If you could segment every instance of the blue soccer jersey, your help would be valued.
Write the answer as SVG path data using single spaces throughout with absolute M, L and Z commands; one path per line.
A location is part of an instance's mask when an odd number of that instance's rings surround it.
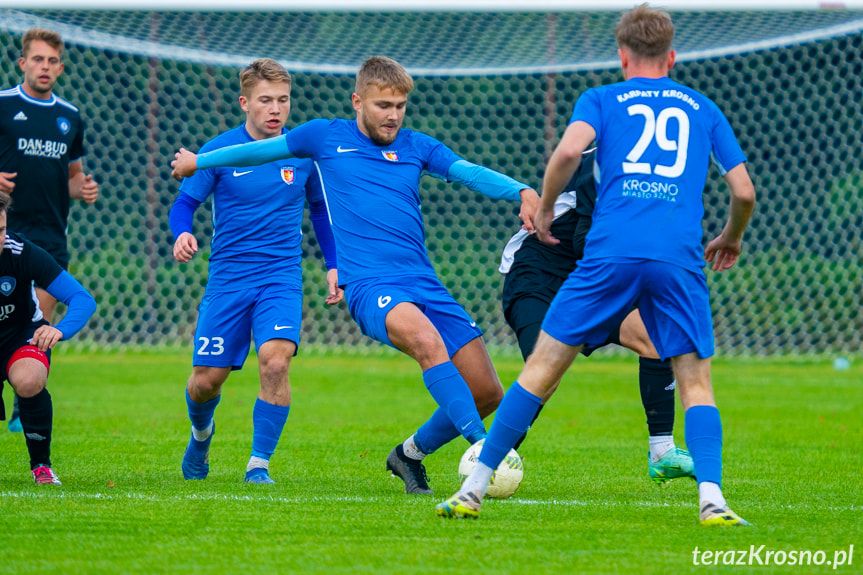
M 253 167 L 241 168 L 211 168 L 198 171 L 195 175 L 184 180 L 180 190 L 202 203 L 212 194 L 214 234 L 209 265 L 208 292 L 234 291 L 274 283 L 296 286 L 301 285 L 301 226 L 305 202 L 323 201 L 320 181 L 311 160 L 288 158 Z M 201 148 L 202 152 L 254 141 L 242 125 L 216 137 Z
M 634 78 L 627 81 L 585 91 L 577 102 L 570 122 L 583 121 L 595 128 L 598 147 L 596 156 L 597 202 L 585 250 L 585 258 L 607 260 L 641 258 L 667 262 L 695 271 L 704 267 L 702 243 L 703 190 L 711 157 L 723 175 L 746 160 L 727 119 L 711 100 L 695 91 L 669 79 Z
M 393 144 L 380 146 L 361 133 L 355 121 L 335 119 L 310 121 L 291 130 L 285 137 L 290 154 L 315 160 L 319 169 L 333 228 L 339 266 L 339 282 L 345 285 L 358 280 L 388 276 L 436 276 L 426 251 L 424 226 L 420 208 L 419 181 L 424 170 L 444 179 L 451 165 L 460 159 L 452 150 L 432 137 L 402 128 Z

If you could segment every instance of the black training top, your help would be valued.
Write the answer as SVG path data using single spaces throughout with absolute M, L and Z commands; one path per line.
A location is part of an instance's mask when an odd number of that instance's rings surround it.
M 0 349 L 4 349 L 23 331 L 33 326 L 46 323 L 38 306 L 33 285 L 34 280 L 40 286 L 48 286 L 64 271 L 46 251 L 17 234 L 8 231 L 0 256 Z
M 14 179 L 13 204 L 8 212 L 8 227 L 23 235 L 56 257 L 67 254 L 66 231 L 70 202 L 68 180 L 69 164 L 83 157 L 83 124 L 78 108 L 53 94 L 47 101 L 29 97 L 20 86 L 0 91 L 0 172 L 18 172 Z

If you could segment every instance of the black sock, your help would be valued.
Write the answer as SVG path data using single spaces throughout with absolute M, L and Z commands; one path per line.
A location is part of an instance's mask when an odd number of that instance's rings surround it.
M 51 397 L 47 389 L 43 389 L 41 392 L 30 398 L 19 397 L 19 414 L 29 453 L 31 469 L 41 464 L 50 466 L 50 448 L 53 418 L 53 407 Z
M 527 432 L 530 428 L 530 426 L 526 432 L 520 437 L 513 447 L 517 451 L 521 444 L 526 438 Z M 531 422 L 531 426 L 535 422 L 542 410 L 544 406 L 542 403 L 533 418 Z
M 675 380 L 670 360 L 663 361 L 641 357 L 639 361 L 639 381 L 642 400 L 647 420 L 648 429 L 651 436 L 672 435 L 674 426 L 675 406 L 675 395 L 673 389 L 666 389 Z

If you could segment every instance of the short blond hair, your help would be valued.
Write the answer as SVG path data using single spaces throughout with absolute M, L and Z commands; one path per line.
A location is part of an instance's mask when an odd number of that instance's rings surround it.
M 373 56 L 364 62 L 357 74 L 355 92 L 361 96 L 371 86 L 375 86 L 381 89 L 389 88 L 396 92 L 406 95 L 410 93 L 414 86 L 413 80 L 403 66 L 393 59 L 382 56 Z
M 651 8 L 645 3 L 623 14 L 615 30 L 615 34 L 619 47 L 631 50 L 634 55 L 650 59 L 662 57 L 670 52 L 674 36 L 674 27 L 669 13 L 663 10 Z
M 242 70 L 239 75 L 241 89 L 241 93 L 244 97 L 249 98 L 256 85 L 262 81 L 266 81 L 276 83 L 285 83 L 290 87 L 292 82 L 290 74 L 283 66 L 273 59 L 267 58 L 262 58 L 253 62 L 247 67 Z
M 35 27 L 26 31 L 22 38 L 22 48 L 21 52 L 23 57 L 26 58 L 31 45 L 35 41 L 42 41 L 58 51 L 61 58 L 64 51 L 64 45 L 60 34 L 51 30 L 39 27 Z

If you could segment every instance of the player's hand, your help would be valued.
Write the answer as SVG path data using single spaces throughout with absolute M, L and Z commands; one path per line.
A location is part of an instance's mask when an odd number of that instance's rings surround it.
M 521 199 L 521 206 L 519 216 L 523 223 L 522 228 L 531 233 L 535 232 L 535 222 L 534 224 L 535 215 L 540 204 L 540 199 L 537 193 L 534 189 L 528 188 L 520 191 Z
M 63 337 L 63 333 L 55 327 L 48 325 L 43 325 L 36 329 L 30 341 L 32 345 L 36 346 L 39 350 L 44 352 L 53 348 Z
M 17 172 L 11 173 L 4 172 L 0 172 L 0 191 L 10 194 L 14 191 L 15 185 L 14 181 L 11 181 L 17 176 Z
M 560 243 L 558 239 L 553 237 L 550 232 L 550 228 L 554 218 L 554 213 L 553 209 L 544 209 L 542 205 L 540 204 L 535 216 L 536 237 L 542 242 L 551 245 L 556 245 Z
M 710 242 L 705 249 L 704 256 L 705 260 L 713 263 L 712 268 L 714 271 L 721 272 L 731 268 L 736 264 L 742 249 L 742 240 L 729 240 L 723 232 L 722 234 Z
M 191 233 L 183 232 L 176 240 L 173 249 L 173 255 L 176 261 L 183 263 L 188 262 L 195 254 L 198 250 L 198 246 L 196 238 Z
M 93 175 L 84 175 L 84 179 L 80 191 L 80 197 L 86 204 L 92 204 L 96 202 L 99 194 L 99 187 L 97 182 L 93 179 Z
M 190 177 L 197 171 L 197 155 L 183 148 L 181 148 L 175 155 L 175 159 L 171 163 L 171 167 L 173 168 L 172 175 L 175 179 L 180 180 L 185 177 Z
M 331 269 L 327 271 L 327 277 L 326 275 L 328 290 L 328 295 L 324 302 L 328 305 L 334 305 L 339 303 L 344 300 L 344 290 L 338 286 L 338 274 L 337 269 Z

